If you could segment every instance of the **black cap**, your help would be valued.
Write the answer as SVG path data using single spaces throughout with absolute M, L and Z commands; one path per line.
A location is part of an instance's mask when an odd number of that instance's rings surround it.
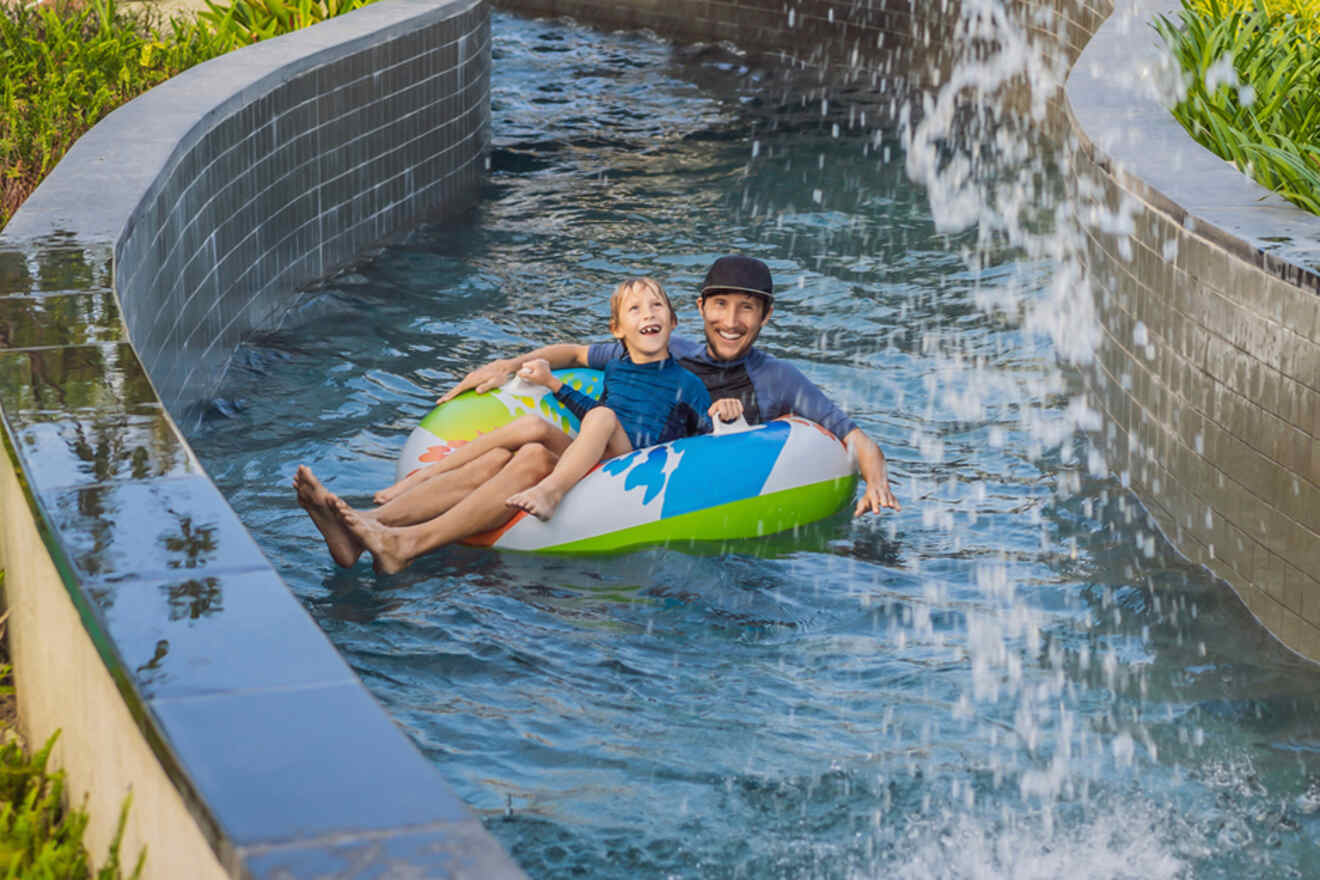
M 725 291 L 746 293 L 763 297 L 768 306 L 773 304 L 773 285 L 770 271 L 764 262 L 747 256 L 732 255 L 719 258 L 712 265 L 706 275 L 700 290 L 701 298 L 714 291 Z

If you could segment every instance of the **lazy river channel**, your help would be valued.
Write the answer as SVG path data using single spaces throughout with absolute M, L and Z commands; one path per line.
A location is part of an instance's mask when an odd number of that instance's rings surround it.
M 1085 335 L 1086 310 L 1049 304 L 1062 269 L 1038 248 L 936 223 L 927 188 L 909 182 L 899 135 L 762 92 L 741 58 L 721 49 L 680 52 L 653 37 L 495 15 L 492 154 L 481 204 L 459 223 L 424 226 L 299 298 L 284 327 L 245 344 L 190 442 L 273 563 L 379 700 L 533 878 L 1206 877 L 1320 877 L 1320 673 L 1275 644 L 1224 584 L 1175 555 L 1094 451 L 1081 373 L 1063 363 L 1057 339 Z M 792 361 L 845 407 L 888 454 L 903 512 L 854 520 L 845 512 L 800 533 L 699 550 L 655 549 L 602 558 L 546 558 L 452 547 L 392 577 L 335 567 L 288 485 L 301 462 L 354 505 L 391 480 L 402 442 L 437 394 L 476 364 L 545 342 L 605 339 L 608 291 L 625 275 L 656 275 L 680 304 L 680 333 L 700 333 L 692 299 L 709 261 L 734 250 L 769 262 L 781 292 L 762 347 Z M 1043 302 L 1065 332 L 1020 317 Z M 1036 156 L 1035 180 L 1061 174 L 1049 156 Z

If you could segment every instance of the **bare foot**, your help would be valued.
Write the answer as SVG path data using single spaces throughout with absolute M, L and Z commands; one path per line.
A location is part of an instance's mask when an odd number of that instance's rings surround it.
M 376 492 L 373 498 L 375 504 L 382 505 L 402 495 L 410 489 L 428 479 L 436 473 L 437 463 L 413 471 L 400 480 L 390 486 Z
M 564 495 L 564 491 L 547 485 L 543 482 L 510 496 L 505 503 L 509 506 L 526 511 L 544 521 L 551 517 Z
M 355 564 L 365 547 L 341 523 L 332 506 L 332 501 L 337 499 L 317 478 L 307 466 L 299 465 L 292 483 L 297 492 L 298 502 L 309 515 L 322 535 L 335 562 L 342 567 L 350 567 Z
M 373 555 L 373 567 L 378 573 L 393 574 L 405 569 L 413 559 L 401 548 L 400 529 L 384 525 L 355 511 L 339 498 L 332 496 L 332 507 L 341 525 Z
M 392 485 L 376 492 L 373 496 L 373 502 L 378 506 L 384 505 L 394 498 L 402 494 L 405 490 L 404 481 L 399 481 Z

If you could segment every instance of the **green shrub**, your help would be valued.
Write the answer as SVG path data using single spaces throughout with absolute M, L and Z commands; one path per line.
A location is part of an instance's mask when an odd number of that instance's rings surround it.
M 124 13 L 113 0 L 51 0 L 50 4 L 30 5 L 24 0 L 0 0 L 0 229 L 70 147 L 85 132 L 114 108 L 191 66 L 241 46 L 304 27 L 366 5 L 370 0 L 236 0 L 226 4 L 211 3 L 195 18 L 178 16 L 159 28 L 145 13 Z
M 56 0 L 51 6 L 0 2 L 0 226 L 81 135 L 114 108 L 186 68 L 220 52 L 210 32 L 185 21 L 172 22 L 168 33 L 153 31 L 144 15 L 123 13 L 112 0 Z
M 373 0 L 289 0 L 234 0 L 227 4 L 219 4 L 206 0 L 207 8 L 199 12 L 199 20 L 209 27 L 226 51 L 315 24 L 326 19 L 363 7 Z
M 1192 6 L 1199 12 L 1220 19 L 1233 10 L 1252 11 L 1259 4 L 1272 15 L 1292 16 L 1311 38 L 1320 38 L 1320 0 L 1192 0 Z M 1219 11 L 1214 6 L 1215 2 L 1219 4 Z
M 86 880 L 92 876 L 82 838 L 89 818 L 81 810 L 62 810 L 63 772 L 46 773 L 46 761 L 57 737 L 58 732 L 35 754 L 28 756 L 15 741 L 0 747 L 0 867 L 6 878 L 24 878 L 28 880 Z M 118 851 L 129 807 L 127 800 L 120 814 L 117 832 L 105 862 L 95 873 L 96 880 L 117 880 L 122 876 Z M 140 876 L 147 855 L 142 851 L 130 877 Z
M 1269 9 L 1259 0 L 1249 8 L 1215 0 L 1184 0 L 1177 22 L 1161 15 L 1154 24 L 1183 70 L 1187 93 L 1172 112 L 1193 138 L 1265 186 L 1308 211 L 1320 214 L 1320 49 L 1313 37 L 1318 22 L 1288 11 Z

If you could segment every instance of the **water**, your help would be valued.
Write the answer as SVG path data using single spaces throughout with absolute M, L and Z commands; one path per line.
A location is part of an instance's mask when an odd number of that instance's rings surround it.
M 715 49 L 681 55 L 653 38 L 495 16 L 495 149 L 481 207 L 458 223 L 425 226 L 301 298 L 285 327 L 241 348 L 221 395 L 191 439 L 207 468 L 287 581 L 370 688 L 533 877 L 1319 877 L 1320 787 L 1317 669 L 1280 649 L 1222 583 L 1174 555 L 1090 443 L 1096 425 L 1071 360 L 1085 345 L 1087 315 L 1067 253 L 1067 164 L 1041 139 L 960 177 L 923 172 L 936 111 L 920 127 L 868 129 L 767 99 L 740 57 Z M 694 288 L 712 258 L 735 249 L 767 260 L 781 292 L 762 347 L 794 362 L 847 408 L 888 454 L 903 512 L 852 521 L 846 512 L 796 535 L 732 543 L 721 556 L 656 549 L 601 559 L 549 559 L 452 547 L 391 578 L 335 568 L 287 485 L 300 461 L 355 504 L 389 481 L 404 438 L 435 396 L 475 364 L 548 341 L 604 339 L 609 289 L 625 274 L 655 274 L 680 304 L 680 333 L 698 334 Z M 1022 174 L 1036 181 L 1045 207 L 1001 209 Z

